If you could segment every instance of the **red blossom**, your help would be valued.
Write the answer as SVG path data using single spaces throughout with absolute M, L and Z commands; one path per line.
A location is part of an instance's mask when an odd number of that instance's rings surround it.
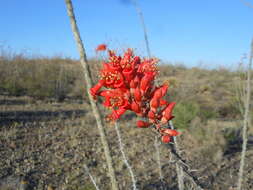
M 129 104 L 127 96 L 127 92 L 122 89 L 114 89 L 112 90 L 105 90 L 100 92 L 99 95 L 105 97 L 105 102 L 103 103 L 105 107 L 120 108 L 128 108 L 129 106 Z
M 101 77 L 103 81 L 104 79 L 104 86 L 111 88 L 119 88 L 123 86 L 124 86 L 124 78 L 122 74 L 117 70 L 108 64 L 104 63 L 103 66 L 104 66 L 102 70 L 101 71 Z
M 108 64 L 115 69 L 119 71 L 123 70 L 121 68 L 120 61 L 121 63 L 121 58 L 120 56 L 116 56 L 116 55 L 114 51 L 109 50 L 108 52 L 109 56 L 109 60 Z
M 103 62 L 103 66 L 100 72 L 101 74 L 101 78 L 95 86 L 90 89 L 91 94 L 95 99 L 98 95 L 104 98 L 103 106 L 112 109 L 112 113 L 107 116 L 107 120 L 113 121 L 117 120 L 128 110 L 135 112 L 139 116 L 147 120 L 148 122 L 140 120 L 136 123 L 138 128 L 145 128 L 153 126 L 157 132 L 159 132 L 164 143 L 169 143 L 172 136 L 177 136 L 179 133 L 175 130 L 164 128 L 163 125 L 173 118 L 172 111 L 175 105 L 175 102 L 169 102 L 164 99 L 168 89 L 168 82 L 160 86 L 155 86 L 154 81 L 158 73 L 157 65 L 158 59 L 153 58 L 149 59 L 142 59 L 138 56 L 135 56 L 132 49 L 127 49 L 122 57 L 117 55 L 114 51 L 108 50 L 108 62 Z M 101 51 L 107 48 L 102 44 L 98 46 L 97 51 Z M 103 90 L 104 87 L 107 90 Z

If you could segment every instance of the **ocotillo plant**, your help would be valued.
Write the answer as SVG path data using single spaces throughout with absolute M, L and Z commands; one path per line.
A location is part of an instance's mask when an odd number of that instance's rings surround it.
M 167 102 L 164 98 L 167 92 L 169 84 L 165 82 L 163 85 L 157 86 L 153 83 L 158 73 L 156 65 L 158 61 L 156 58 L 142 59 L 138 56 L 135 56 L 132 50 L 128 49 L 123 56 L 116 55 L 115 51 L 108 50 L 109 55 L 108 60 L 104 62 L 100 74 L 101 77 L 97 84 L 90 89 L 90 93 L 96 100 L 99 96 L 104 98 L 103 106 L 113 111 L 105 117 L 107 120 L 113 122 L 117 121 L 127 110 L 135 112 L 137 116 L 143 119 L 136 122 L 137 127 L 142 128 L 153 128 L 161 138 L 162 142 L 167 144 L 176 140 L 172 139 L 180 133 L 175 130 L 167 127 L 168 123 L 173 118 L 172 111 L 175 105 L 175 102 Z M 197 178 L 193 176 L 185 162 L 175 150 L 175 147 L 172 148 L 172 153 L 175 157 L 176 161 L 183 170 L 186 176 L 190 179 L 197 189 L 202 189 L 202 188 Z
M 91 89 L 92 83 L 91 78 L 85 51 L 80 35 L 76 22 L 72 4 L 72 0 L 65 0 L 65 1 L 67 8 L 67 12 L 69 16 L 72 30 L 75 38 L 80 57 L 80 61 L 83 68 L 84 73 L 86 82 L 87 90 Z M 88 95 L 97 124 L 99 131 L 101 139 L 102 144 L 104 149 L 106 161 L 107 163 L 109 174 L 111 181 L 112 186 L 112 190 L 118 190 L 118 187 L 112 162 L 112 156 L 111 158 L 108 142 L 107 142 L 104 130 L 100 113 L 90 93 L 88 93 Z
M 247 130 L 249 123 L 249 116 L 250 104 L 251 86 L 251 72 L 253 56 L 253 38 L 251 44 L 251 49 L 250 53 L 248 69 L 247 74 L 247 80 L 246 95 L 244 103 L 244 113 L 243 132 L 243 141 L 241 157 L 240 166 L 239 172 L 237 189 L 240 190 L 241 190 L 243 178 L 243 173 L 244 169 L 246 152 L 247 148 Z

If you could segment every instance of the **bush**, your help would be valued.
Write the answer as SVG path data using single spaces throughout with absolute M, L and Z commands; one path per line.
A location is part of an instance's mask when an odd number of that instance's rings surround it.
M 80 66 L 74 61 L 69 59 L 59 58 L 44 58 L 30 59 L 18 56 L 11 59 L 0 59 L 0 69 L 1 73 L 0 80 L 0 94 L 6 94 L 15 96 L 26 95 L 36 98 L 42 99 L 49 98 L 54 98 L 58 100 L 62 100 L 71 94 L 75 96 L 72 92 L 75 87 L 78 81 L 83 81 L 80 83 L 84 84 L 81 72 Z
M 184 129 L 188 127 L 191 122 L 199 113 L 200 109 L 198 104 L 193 102 L 183 102 L 176 104 L 176 105 L 174 109 L 174 117 L 175 115 L 174 123 L 176 127 L 180 129 Z
M 217 118 L 219 115 L 219 113 L 211 108 L 205 108 L 207 109 L 203 108 L 203 110 L 201 107 L 201 110 L 198 115 L 199 115 L 203 122 L 204 121 L 206 122 L 208 120 Z

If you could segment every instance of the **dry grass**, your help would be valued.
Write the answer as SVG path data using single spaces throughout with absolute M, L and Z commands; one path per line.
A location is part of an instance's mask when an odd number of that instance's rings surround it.
M 85 88 L 84 79 L 81 72 L 81 68 L 77 61 L 65 58 L 28 58 L 22 55 L 17 55 L 10 58 L 4 57 L 0 60 L 0 82 L 0 94 L 12 95 L 16 96 L 25 95 L 38 99 L 55 100 L 62 101 L 65 99 L 77 99 L 80 101 L 87 99 Z M 235 96 L 236 91 L 235 82 L 240 76 L 238 73 L 222 69 L 218 70 L 211 70 L 195 68 L 187 69 L 185 67 L 174 65 L 160 65 L 160 71 L 159 82 L 161 83 L 168 80 L 170 83 L 170 99 L 179 103 L 182 102 L 192 102 L 198 104 L 201 110 L 205 110 L 201 117 L 212 117 L 229 118 L 229 119 L 238 117 L 239 112 Z M 93 80 L 97 81 L 99 66 L 99 62 L 91 59 L 90 64 Z
M 110 189 L 109 180 L 105 175 L 106 169 L 105 161 L 93 115 L 86 100 L 85 87 L 79 65 L 73 60 L 62 58 L 27 58 L 23 56 L 14 56 L 10 58 L 2 57 L 0 61 L 0 94 L 0 149 L 0 184 L 7 180 L 10 176 L 14 178 L 18 176 L 27 181 L 30 187 L 34 189 L 45 189 L 50 186 L 54 189 L 94 189 L 87 174 L 82 166 L 86 164 L 101 189 Z M 232 188 L 236 181 L 235 177 L 237 173 L 239 164 L 241 142 L 240 121 L 240 111 L 236 103 L 234 80 L 242 76 L 235 72 L 224 70 L 211 70 L 196 68 L 188 69 L 182 66 L 168 65 L 160 65 L 160 71 L 159 82 L 170 80 L 169 99 L 177 102 L 175 113 L 175 126 L 180 128 L 182 135 L 178 138 L 182 151 L 182 155 L 186 157 L 192 169 L 198 169 L 195 174 L 201 178 L 201 182 L 206 185 L 208 189 L 227 189 Z M 125 151 L 131 163 L 136 176 L 139 189 L 159 189 L 159 171 L 156 161 L 156 151 L 154 145 L 154 133 L 149 130 L 135 128 L 135 116 L 128 112 L 122 119 L 121 123 L 122 139 L 125 145 Z M 112 150 L 112 154 L 117 176 L 121 189 L 132 187 L 131 178 L 127 174 L 127 169 L 121 157 L 114 127 L 107 124 L 106 131 Z M 252 147 L 253 142 L 252 135 L 249 140 L 249 151 L 246 158 L 247 166 L 244 184 L 245 189 L 253 189 L 252 181 L 253 177 Z M 168 187 L 172 189 L 176 187 L 174 163 L 163 168 L 164 179 Z M 168 163 L 170 156 L 166 147 L 161 147 L 161 164 L 164 165 Z M 98 76 L 98 62 L 93 60 L 91 63 L 94 79 Z M 253 134 L 252 126 L 248 131 Z M 105 109 L 99 108 L 105 113 Z
M 96 127 L 94 125 L 95 121 L 90 110 L 88 104 L 68 103 L 55 103 L 37 102 L 35 101 L 26 105 L 10 105 L 1 112 L 1 134 L 0 138 L 1 144 L 0 169 L 0 181 L 4 181 L 9 176 L 22 176 L 29 182 L 30 186 L 36 189 L 44 189 L 50 186 L 56 189 L 79 189 L 92 188 L 90 180 L 83 167 L 84 164 L 88 165 L 90 172 L 95 178 L 98 185 L 104 189 L 110 189 L 109 181 L 105 174 L 106 168 L 103 152 Z M 187 159 L 192 169 L 198 169 L 196 175 L 204 178 L 200 181 L 211 189 L 210 179 L 217 189 L 223 189 L 219 181 L 226 180 L 227 185 L 223 186 L 228 188 L 235 183 L 229 175 L 235 175 L 238 168 L 235 168 L 239 162 L 239 148 L 228 150 L 230 147 L 227 135 L 227 130 L 238 129 L 237 123 L 232 121 L 226 121 L 211 120 L 205 123 L 200 118 L 196 117 L 190 123 L 188 129 L 184 129 L 182 135 L 178 138 L 180 144 L 183 148 L 182 153 Z M 159 173 L 156 161 L 156 154 L 154 144 L 154 134 L 151 130 L 137 129 L 134 124 L 135 118 L 129 113 L 121 120 L 121 125 L 122 139 L 125 145 L 125 151 L 134 170 L 137 180 L 137 184 L 140 189 L 156 189 L 159 185 Z M 121 154 L 118 148 L 118 142 L 113 124 L 106 126 L 106 132 L 112 148 L 112 154 L 118 180 L 121 184 L 120 188 L 127 187 L 131 188 L 132 184 L 126 167 L 121 158 Z M 176 187 L 174 163 L 162 169 L 168 187 L 172 188 Z M 249 159 L 253 152 L 250 144 L 247 160 L 248 166 L 245 183 L 245 187 L 253 187 L 252 180 L 252 160 Z M 161 146 L 161 164 L 163 165 L 168 163 L 170 156 L 166 147 Z M 27 98 L 19 97 L 21 98 L 10 98 L 9 102 L 14 100 L 28 102 Z M 236 165 L 231 169 L 231 173 L 225 173 L 232 162 Z M 235 135 L 231 140 L 239 140 Z

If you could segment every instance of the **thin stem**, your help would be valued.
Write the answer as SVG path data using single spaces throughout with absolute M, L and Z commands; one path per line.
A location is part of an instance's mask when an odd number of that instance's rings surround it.
M 178 186 L 179 190 L 184 190 L 184 175 L 182 167 L 177 163 L 176 164 L 176 169 L 177 173 L 178 177 L 177 175 Z M 177 140 L 176 136 L 173 137 L 174 147 L 175 151 L 178 152 L 179 148 L 177 141 Z M 169 124 L 172 130 L 173 128 L 174 130 L 174 126 L 172 121 L 170 119 Z
M 163 182 L 164 178 L 162 172 L 161 164 L 160 153 L 160 146 L 159 148 L 160 143 L 159 145 L 160 141 L 158 139 L 157 135 L 155 138 L 155 143 L 154 143 L 156 151 L 157 162 L 159 171 L 160 180 Z
M 141 9 L 138 5 L 137 0 L 131 0 L 136 9 L 137 13 L 139 16 L 141 23 L 141 24 L 143 31 L 145 43 L 147 52 L 149 58 L 151 57 L 151 53 L 149 43 L 147 32 L 146 25 L 145 25 L 143 13 Z
M 173 156 L 177 165 L 178 163 L 180 168 L 181 166 L 181 171 L 183 172 L 184 176 L 188 178 L 194 185 L 198 190 L 203 190 L 203 186 L 202 185 L 196 176 L 194 176 L 191 172 L 190 168 L 186 162 L 186 160 L 181 157 L 178 152 L 178 151 L 175 146 L 175 142 L 172 144 L 166 144 L 166 145 L 170 150 L 170 151 Z M 174 124 L 170 121 L 168 125 L 169 125 L 169 128 L 174 128 L 173 125 Z M 161 167 L 163 168 L 170 164 L 166 164 Z M 178 175 L 183 175 L 180 173 L 178 173 Z
M 247 135 L 247 128 L 249 124 L 249 115 L 250 103 L 251 85 L 250 87 L 251 79 L 251 71 L 253 55 L 253 40 L 252 38 L 251 46 L 251 50 L 249 60 L 249 62 L 247 74 L 247 88 L 245 106 L 244 118 L 243 127 L 243 140 L 241 157 L 239 173 L 238 180 L 237 190 L 241 190 L 242 186 L 243 177 L 243 173 L 244 169 L 245 161 L 247 146 L 247 140 L 248 142 Z
M 84 168 L 87 173 L 89 176 L 92 182 L 96 189 L 96 190 L 100 190 L 99 189 L 96 183 L 94 178 L 90 173 L 88 168 L 86 164 L 84 164 Z
M 89 100 L 96 120 L 97 126 L 99 130 L 100 135 L 102 144 L 104 149 L 105 156 L 108 169 L 111 182 L 112 186 L 112 190 L 118 190 L 118 185 L 116 179 L 115 173 L 112 162 L 112 158 L 110 152 L 104 129 L 102 123 L 101 115 L 90 93 L 89 94 L 89 90 L 92 86 L 92 82 L 88 65 L 88 63 L 84 47 L 80 35 L 79 30 L 77 26 L 73 8 L 71 0 L 65 0 L 68 16 L 69 16 L 72 30 L 76 43 L 78 51 L 79 51 L 80 61 L 83 68 L 85 78 L 86 82 L 86 87 L 88 94 Z
M 128 169 L 132 180 L 133 186 L 133 190 L 137 190 L 136 184 L 136 180 L 131 166 L 128 161 L 127 157 L 124 151 L 124 145 L 123 145 L 121 136 L 120 131 L 118 125 L 117 121 L 116 123 L 115 121 L 115 127 L 117 135 L 120 148 L 121 153 L 123 158 L 123 160 L 126 165 Z

